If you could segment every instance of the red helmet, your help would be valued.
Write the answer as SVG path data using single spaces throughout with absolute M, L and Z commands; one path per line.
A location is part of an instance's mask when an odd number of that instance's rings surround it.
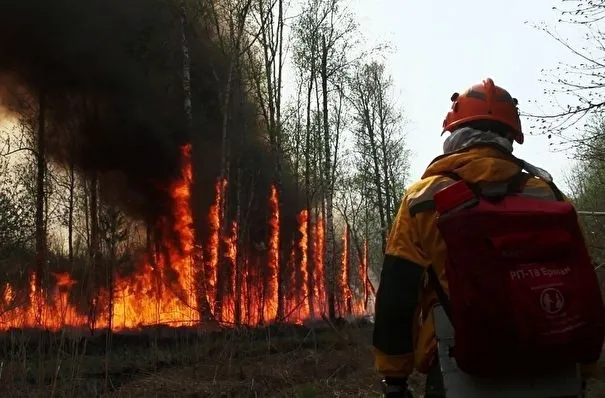
M 452 131 L 463 124 L 474 121 L 493 121 L 498 122 L 510 128 L 510 132 L 513 139 L 521 145 L 525 139 L 521 129 L 521 124 L 517 106 L 518 101 L 514 98 L 504 89 L 495 85 L 491 78 L 486 78 L 482 83 L 474 85 L 462 94 L 454 93 L 450 99 L 453 103 L 451 109 L 446 116 L 443 122 L 443 129 L 442 134 L 447 131 Z

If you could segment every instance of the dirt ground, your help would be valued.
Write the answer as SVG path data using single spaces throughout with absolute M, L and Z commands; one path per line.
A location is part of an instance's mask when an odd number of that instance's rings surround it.
M 109 396 L 117 398 L 154 397 L 279 397 L 287 398 L 352 397 L 382 397 L 377 377 L 373 367 L 373 358 L 370 347 L 371 339 L 371 327 L 358 327 L 352 326 L 336 334 L 331 332 L 317 337 L 318 350 L 313 349 L 302 340 L 300 346 L 270 355 L 231 362 L 231 369 L 218 378 L 218 366 L 209 364 L 177 369 L 165 370 L 126 384 Z M 600 379 L 591 381 L 587 398 L 605 398 L 605 363 L 600 366 Z M 423 397 L 424 385 L 424 377 L 416 374 L 410 383 L 417 398 Z
M 89 341 L 87 349 L 78 355 L 69 341 L 61 348 L 49 349 L 46 361 L 36 360 L 35 351 L 22 356 L 25 345 L 9 353 L 4 352 L 0 364 L 0 397 L 110 397 L 114 398 L 139 397 L 205 397 L 276 397 L 301 398 L 330 397 L 381 397 L 378 378 L 374 371 L 370 346 L 371 338 L 371 325 L 348 325 L 337 331 L 333 329 L 303 329 L 268 332 L 263 336 L 241 333 L 204 339 L 160 340 L 143 336 L 121 341 L 114 338 L 109 356 L 104 354 L 102 343 L 108 340 Z M 600 377 L 590 383 L 588 398 L 605 398 L 605 364 L 600 369 Z M 422 377 L 416 377 L 411 386 L 418 391 L 422 390 Z

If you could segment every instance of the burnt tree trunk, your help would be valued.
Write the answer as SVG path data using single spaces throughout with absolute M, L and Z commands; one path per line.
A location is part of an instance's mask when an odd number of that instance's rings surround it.
M 38 293 L 45 278 L 46 256 L 47 248 L 45 224 L 45 189 L 46 159 L 45 154 L 46 150 L 45 135 L 45 94 L 40 90 L 39 97 L 38 127 L 37 129 L 36 168 L 37 172 L 36 181 L 36 197 L 35 230 L 36 270 L 35 274 L 36 290 Z M 39 312 L 37 316 L 42 316 Z
M 37 168 L 36 185 L 36 202 L 35 225 L 35 247 L 36 253 L 35 260 L 36 264 L 35 271 L 35 300 L 36 306 L 35 311 L 36 323 L 41 326 L 43 322 L 43 307 L 40 305 L 42 296 L 40 293 L 45 277 L 46 255 L 47 248 L 46 246 L 45 211 L 45 178 L 46 164 L 45 153 L 46 149 L 45 140 L 45 96 L 42 89 L 39 94 L 39 103 L 38 124 L 36 140 L 36 164 Z M 38 363 L 37 380 L 38 384 L 42 384 L 45 377 L 45 373 L 43 361 L 43 341 L 41 327 L 38 334 Z
M 89 178 L 89 196 L 90 238 L 89 257 L 88 284 L 87 289 L 89 312 L 89 326 L 92 332 L 96 329 L 97 306 L 96 295 L 96 274 L 98 262 L 100 255 L 98 215 L 98 176 L 96 172 L 92 172 Z
M 328 299 L 329 315 L 330 319 L 334 319 L 335 315 L 335 272 L 334 259 L 335 245 L 333 215 L 333 190 L 330 137 L 330 131 L 328 109 L 328 49 L 325 36 L 322 39 L 321 66 L 322 101 L 323 127 L 324 161 L 324 192 L 326 203 L 325 223 L 326 227 L 325 238 L 326 246 L 324 264 L 328 265 Z
M 242 293 L 243 261 L 243 248 L 242 239 L 236 239 L 236 255 L 234 267 L 235 279 L 235 297 L 234 304 L 235 310 L 234 319 L 236 324 L 242 323 L 242 313 L 241 309 L 242 303 Z M 239 236 L 242 236 L 243 232 L 241 204 L 241 193 L 243 181 L 242 180 L 242 171 L 241 167 L 238 167 L 237 174 L 236 203 L 236 213 L 235 217 L 237 225 L 239 229 Z
M 226 235 L 227 223 L 226 213 L 228 200 L 228 189 L 224 189 L 223 181 L 229 181 L 230 163 L 230 155 L 229 126 L 232 90 L 233 82 L 235 78 L 235 73 L 239 65 L 238 61 L 240 56 L 241 43 L 246 16 L 251 2 L 249 0 L 242 10 L 235 12 L 236 21 L 233 14 L 229 14 L 229 38 L 230 42 L 226 52 L 230 59 L 227 74 L 226 86 L 223 93 L 223 113 L 221 137 L 221 156 L 219 178 L 219 182 L 221 189 L 221 196 L 222 200 L 219 209 L 219 228 L 218 265 L 218 273 L 216 295 L 215 316 L 221 317 L 224 298 L 224 294 L 227 289 L 228 273 L 223 239 Z M 214 16 L 218 21 L 218 15 Z
M 311 100 L 316 77 L 315 46 L 315 39 L 311 46 L 311 55 L 312 59 L 310 67 L 310 73 L 308 81 L 306 111 L 305 151 L 304 149 L 305 163 L 305 173 L 304 177 L 305 181 L 306 199 L 306 204 L 307 218 L 312 213 L 311 188 L 311 146 L 312 142 L 311 115 Z M 313 253 L 311 245 L 307 244 L 307 273 L 312 275 L 313 269 Z M 307 237 L 311 236 L 312 229 L 309 222 L 306 227 L 306 231 Z M 307 290 L 312 291 L 313 284 L 308 282 Z M 308 278 L 309 282 L 312 278 Z
M 183 103 L 186 120 L 187 132 L 189 137 L 193 137 L 193 122 L 192 111 L 191 88 L 191 70 L 189 49 L 189 45 L 187 37 L 187 13 L 185 0 L 180 0 L 179 7 L 181 21 L 181 50 L 183 58 L 183 76 L 182 81 L 184 98 Z M 197 298 L 197 303 L 200 321 L 204 321 L 214 323 L 215 321 L 207 295 L 205 281 L 205 270 L 202 270 L 197 279 L 199 283 L 196 284 Z M 194 253 L 194 258 L 198 258 L 197 253 Z M 196 237 L 197 242 L 200 237 Z
M 275 183 L 277 192 L 278 206 L 278 223 L 280 226 L 283 212 L 283 199 L 282 168 L 281 157 L 282 147 L 281 102 L 282 86 L 283 56 L 283 33 L 284 25 L 283 0 L 277 0 L 278 10 L 277 43 L 278 50 L 277 61 L 277 69 L 276 84 L 274 88 L 275 108 L 275 113 L 274 134 L 275 140 L 273 152 L 274 162 Z M 285 300 L 284 277 L 287 264 L 287 257 L 284 253 L 284 239 L 280 239 L 278 263 L 277 288 L 278 290 L 278 306 L 277 315 L 279 319 L 282 319 L 285 313 Z
M 74 221 L 75 193 L 76 185 L 75 166 L 72 158 L 70 160 L 69 168 L 68 195 L 68 255 L 70 266 L 73 267 L 74 257 L 74 241 L 73 237 Z

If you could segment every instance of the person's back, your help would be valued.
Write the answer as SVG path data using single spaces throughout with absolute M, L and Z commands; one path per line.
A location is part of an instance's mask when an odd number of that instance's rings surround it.
M 439 302 L 439 298 L 426 270 L 432 267 L 446 292 L 448 287 L 444 272 L 448 259 L 446 244 L 437 225 L 435 194 L 461 179 L 471 185 L 491 185 L 516 181 L 518 195 L 549 201 L 562 200 L 562 195 L 547 172 L 512 156 L 513 142 L 524 143 L 515 99 L 488 79 L 481 84 L 474 86 L 461 95 L 454 94 L 452 108 L 443 123 L 443 132 L 452 132 L 444 144 L 444 155 L 438 157 L 429 165 L 421 179 L 409 187 L 403 199 L 389 237 L 376 300 L 375 328 L 373 340 L 377 370 L 385 377 L 384 384 L 392 397 L 403 396 L 407 377 L 414 368 L 423 373 L 428 373 L 434 365 L 435 351 L 434 326 L 430 311 Z M 529 174 L 521 173 L 524 168 Z

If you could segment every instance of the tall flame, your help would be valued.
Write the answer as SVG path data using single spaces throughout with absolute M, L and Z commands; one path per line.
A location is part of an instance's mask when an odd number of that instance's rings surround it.
M 350 312 L 351 302 L 350 304 L 351 294 L 349 284 L 349 227 L 346 223 L 343 235 L 343 240 L 342 261 L 340 271 L 339 279 L 340 301 L 339 305 L 340 315 L 343 316 Z
M 325 271 L 324 262 L 325 248 L 324 235 L 325 228 L 322 216 L 318 218 L 314 227 L 314 235 L 315 239 L 314 242 L 315 266 L 314 273 L 312 276 L 314 280 L 314 291 L 313 293 L 315 305 L 314 306 L 316 313 L 314 314 L 315 318 L 320 318 L 322 314 L 327 313 L 327 305 L 325 283 Z
M 228 273 L 228 278 L 227 289 L 222 308 L 222 320 L 226 322 L 235 323 L 236 294 L 239 294 L 236 290 L 237 255 L 237 224 L 233 221 L 230 235 L 225 237 L 224 240 L 226 247 L 226 251 L 225 256 L 228 260 L 226 264 L 229 268 Z
M 360 253 L 358 273 L 359 281 L 359 292 L 355 301 L 354 306 L 353 313 L 358 316 L 364 315 L 366 312 L 368 292 L 367 283 L 368 250 L 368 244 L 367 240 L 364 240 L 362 253 Z
M 300 226 L 299 230 L 302 236 L 299 243 L 299 247 L 301 254 L 301 259 L 298 271 L 297 285 L 299 286 L 298 293 L 298 301 L 297 305 L 298 309 L 299 319 L 306 319 L 309 315 L 309 307 L 308 276 L 308 237 L 307 230 L 308 232 L 309 215 L 308 210 L 304 209 L 298 216 L 298 221 Z
M 205 279 L 207 298 L 212 307 L 216 296 L 217 290 L 219 254 L 220 235 L 221 225 L 221 213 L 223 193 L 228 182 L 224 180 L 216 184 L 215 191 L 215 202 L 211 205 L 209 214 L 210 230 L 210 240 L 208 243 L 208 247 L 209 257 L 205 265 Z
M 137 329 L 147 325 L 191 326 L 199 324 L 208 314 L 202 314 L 208 309 L 199 303 L 206 300 L 214 310 L 213 317 L 227 325 L 238 321 L 250 325 L 275 321 L 278 315 L 278 303 L 282 303 L 287 321 L 299 323 L 311 317 L 318 317 L 327 312 L 324 257 L 325 249 L 325 224 L 321 217 L 311 220 L 310 209 L 304 209 L 297 215 L 299 237 L 293 240 L 288 258 L 280 258 L 281 232 L 278 190 L 272 185 L 269 196 L 268 247 L 257 250 L 260 254 L 251 258 L 240 241 L 240 228 L 236 221 L 227 221 L 223 212 L 226 196 L 227 180 L 219 180 L 216 184 L 214 201 L 208 210 L 209 238 L 197 246 L 191 207 L 191 187 L 194 182 L 191 161 L 191 145 L 186 145 L 182 151 L 183 163 L 181 176 L 170 187 L 172 202 L 172 216 L 161 219 L 156 227 L 161 241 L 137 266 L 136 271 L 128 276 L 113 274 L 110 285 L 100 289 L 93 300 L 98 313 L 92 317 L 81 308 L 73 294 L 79 283 L 68 272 L 54 272 L 55 284 L 51 289 L 36 284 L 36 274 L 30 273 L 26 291 L 19 291 L 13 284 L 5 283 L 0 298 L 0 331 L 11 328 L 36 327 L 57 330 L 64 326 L 110 328 L 114 330 Z M 349 274 L 349 232 L 347 227 L 344 237 L 342 261 L 338 278 L 338 310 L 341 315 L 352 310 Z M 367 278 L 368 250 L 366 240 L 359 275 L 364 297 L 357 296 L 355 313 L 367 305 L 368 288 L 374 290 Z M 221 305 L 213 306 L 217 296 L 219 263 L 224 269 L 225 281 L 221 282 Z M 281 262 L 286 262 L 282 279 L 284 297 L 279 297 L 278 280 Z
M 280 243 L 279 239 L 280 225 L 279 204 L 277 191 L 276 187 L 272 184 L 269 203 L 270 209 L 270 215 L 269 224 L 270 228 L 269 243 L 269 258 L 267 270 L 266 288 L 264 315 L 265 321 L 271 321 L 275 319 L 277 315 L 278 299 L 278 290 L 279 254 L 279 247 Z

